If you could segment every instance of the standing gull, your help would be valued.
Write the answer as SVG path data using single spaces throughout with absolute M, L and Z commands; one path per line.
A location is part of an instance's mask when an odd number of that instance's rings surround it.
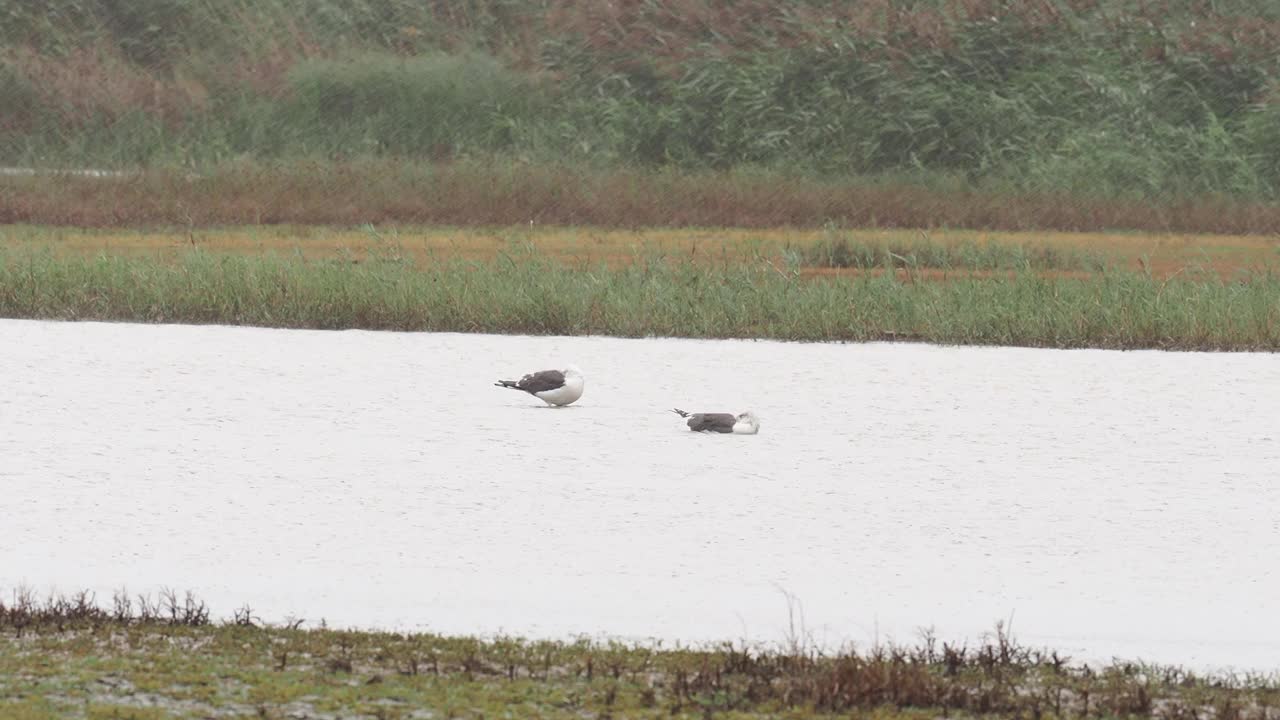
M 760 424 L 758 418 L 750 411 L 735 415 L 728 413 L 689 413 L 679 409 L 672 409 L 675 413 L 687 419 L 687 424 L 691 431 L 740 434 L 758 434 Z
M 502 380 L 494 384 L 498 386 L 523 391 L 535 396 L 552 406 L 562 406 L 570 404 L 580 398 L 584 389 L 584 378 L 580 369 L 575 365 L 570 364 L 563 370 L 545 370 L 524 375 L 519 381 Z

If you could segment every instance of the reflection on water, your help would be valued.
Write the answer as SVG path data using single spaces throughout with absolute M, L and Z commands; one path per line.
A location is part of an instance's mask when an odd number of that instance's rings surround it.
M 0 321 L 0 593 L 24 583 L 41 590 L 190 588 L 222 613 L 246 603 L 270 621 L 293 614 L 314 623 L 529 635 L 606 634 L 637 638 L 781 640 L 787 627 L 787 593 L 800 600 L 806 629 L 822 642 L 911 641 L 930 624 L 942 638 L 972 638 L 1010 616 L 1019 639 L 1081 656 L 1276 668 L 1280 652 L 1280 421 L 1280 360 L 1273 355 L 1078 351 L 871 345 L 292 331 L 240 328 Z M 561 410 L 491 385 L 497 379 L 570 361 L 588 376 L 584 398 Z M 763 427 L 756 437 L 690 434 L 670 409 L 758 413 Z

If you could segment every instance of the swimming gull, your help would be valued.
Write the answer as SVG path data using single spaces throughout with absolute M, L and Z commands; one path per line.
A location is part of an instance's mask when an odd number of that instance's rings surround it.
M 686 420 L 691 431 L 740 434 L 756 434 L 759 430 L 759 419 L 750 411 L 736 415 L 729 413 L 689 413 L 679 409 L 672 410 Z
M 567 405 L 579 399 L 584 391 L 584 378 L 582 372 L 576 365 L 570 364 L 563 370 L 544 370 L 524 375 L 519 381 L 507 380 L 500 380 L 494 385 L 527 392 L 552 406 L 562 406 Z

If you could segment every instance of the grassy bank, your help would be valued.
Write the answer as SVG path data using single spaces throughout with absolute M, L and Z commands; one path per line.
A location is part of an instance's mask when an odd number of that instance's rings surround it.
M 1048 276 L 1028 270 L 979 275 L 964 271 L 929 273 L 915 266 L 894 272 L 807 279 L 797 267 L 764 255 L 702 258 L 643 251 L 627 263 L 569 262 L 514 241 L 484 260 L 406 252 L 400 244 L 372 243 L 363 253 L 309 259 L 302 254 L 230 254 L 176 247 L 162 256 L 59 254 L 49 247 L 11 246 L 0 251 L 0 315 L 10 317 L 233 324 L 302 328 L 348 328 L 541 334 L 782 339 L 804 341 L 916 340 L 943 343 L 1059 347 L 1280 350 L 1280 277 L 1270 270 L 1243 271 L 1230 279 L 1192 267 L 1163 278 L 1142 272 L 1106 271 L 1077 278 Z
M 1034 271 L 1041 274 L 1080 277 L 1112 269 L 1150 272 L 1161 280 L 1190 271 L 1215 273 L 1225 279 L 1239 279 L 1280 264 L 1280 239 L 1259 235 L 1213 235 L 1174 233 L 1107 233 L 843 228 L 832 224 L 821 228 L 661 227 L 623 228 L 529 224 L 510 226 L 388 225 L 323 226 L 282 224 L 272 225 L 158 227 L 146 229 L 88 228 L 36 225 L 0 225 L 0 247 L 27 251 L 46 248 L 59 256 L 89 256 L 100 254 L 169 259 L 191 249 L 240 255 L 296 254 L 311 260 L 342 258 L 362 261 L 370 249 L 391 248 L 403 258 L 420 264 L 445 258 L 491 261 L 514 245 L 524 245 L 545 256 L 576 268 L 604 263 L 616 268 L 655 255 L 707 263 L 771 261 L 806 275 L 847 275 L 895 269 L 902 276 L 918 270 L 940 277 L 951 271 Z
M 156 598 L 116 596 L 110 608 L 99 607 L 88 594 L 40 601 L 25 593 L 0 606 L 0 715 L 17 720 L 64 718 L 261 717 L 478 718 L 496 716 L 567 718 L 647 717 L 750 718 L 869 717 L 873 718 L 994 717 L 1058 718 L 1139 717 L 1262 720 L 1280 717 L 1280 686 L 1274 677 L 1203 677 L 1175 668 L 1118 663 L 1092 668 L 1052 652 L 1025 647 L 1001 627 L 975 644 L 951 644 L 926 637 L 913 647 L 882 646 L 821 652 L 798 637 L 782 648 L 733 644 L 689 649 L 602 641 L 559 642 L 392 633 L 263 626 L 246 607 L 225 624 L 211 624 L 208 609 L 194 599 L 169 593 Z
M 0 0 L 0 164 L 209 168 L 252 159 L 329 162 L 375 157 L 441 163 L 487 157 L 498 164 L 562 162 L 591 169 L 664 168 L 694 171 L 764 168 L 780 177 L 837 178 L 867 186 L 892 180 L 916 187 L 975 188 L 986 195 L 1054 195 L 1106 208 L 1114 197 L 1166 206 L 1210 196 L 1272 202 L 1280 185 L 1279 16 L 1273 2 L 939 0 L 913 3 L 739 0 L 449 0 L 444 2 L 275 0 L 253 3 L 204 0 L 149 0 L 124 6 L 112 0 L 53 0 L 38 6 L 19 0 Z
M 351 226 L 364 223 L 427 224 L 480 227 L 522 225 L 584 225 L 609 228 L 680 227 L 790 228 L 815 229 L 830 225 L 863 228 L 957 228 L 1017 231 L 1101 231 L 1128 229 L 1167 233 L 1280 234 L 1280 206 L 1271 201 L 1208 197 L 1161 202 L 1116 197 L 1083 199 L 1061 191 L 982 190 L 959 181 L 920 185 L 903 178 L 871 180 L 806 175 L 784 170 L 709 170 L 596 168 L 581 164 L 498 162 L 421 163 L 402 158 L 345 162 L 234 162 L 196 172 L 155 168 L 115 178 L 68 175 L 0 176 L 0 222 L 104 228 L 175 227 L 198 228 L 225 225 L 290 224 Z

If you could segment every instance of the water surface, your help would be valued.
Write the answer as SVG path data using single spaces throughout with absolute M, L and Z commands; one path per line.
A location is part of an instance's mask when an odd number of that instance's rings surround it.
M 291 615 L 334 625 L 560 637 L 574 633 L 690 641 L 737 639 L 780 642 L 788 631 L 788 596 L 796 598 L 805 630 L 820 643 L 913 642 L 924 625 L 945 639 L 974 638 L 1010 617 L 1019 640 L 1089 658 L 1126 657 L 1203 667 L 1280 668 L 1280 360 L 1275 355 L 1041 350 L 881 344 L 825 344 L 308 331 L 3 320 L 0 331 L 0 593 L 22 584 L 45 590 L 190 588 L 223 614 L 247 602 L 267 621 Z M 560 410 L 492 384 L 495 379 L 575 361 L 588 375 L 581 402 Z M 763 421 L 757 437 L 689 434 L 669 407 L 698 411 L 756 411 Z

